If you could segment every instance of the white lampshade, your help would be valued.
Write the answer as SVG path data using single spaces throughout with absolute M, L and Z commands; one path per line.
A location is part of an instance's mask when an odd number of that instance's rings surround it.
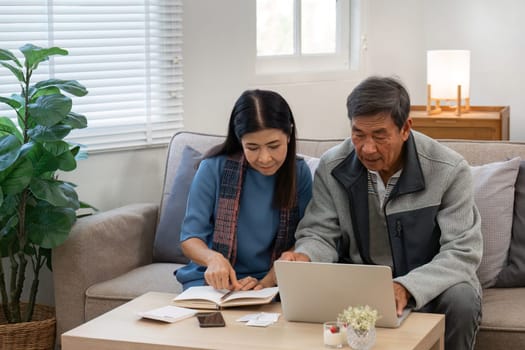
M 470 98 L 470 50 L 431 50 L 427 52 L 427 84 L 431 84 L 431 94 L 433 99 L 456 99 L 457 95 L 457 86 L 461 84 L 461 98 Z

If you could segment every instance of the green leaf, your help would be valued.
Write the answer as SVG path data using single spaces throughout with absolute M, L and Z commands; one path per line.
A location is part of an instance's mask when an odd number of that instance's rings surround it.
M 36 141 L 41 142 L 48 142 L 59 141 L 61 140 L 70 133 L 71 129 L 69 125 L 58 124 L 50 127 L 38 126 L 32 129 L 28 130 L 27 134 L 31 138 Z
M 29 240 L 35 244 L 44 248 L 51 249 L 63 243 L 67 238 L 72 227 L 76 220 L 75 210 L 68 208 L 55 207 L 39 203 L 39 205 L 34 208 L 28 208 L 27 213 L 26 224 Z
M 70 112 L 66 118 L 61 122 L 68 125 L 69 125 L 74 129 L 79 129 L 86 128 L 87 126 L 87 119 L 85 116 L 78 114 L 74 112 Z
M 74 153 L 76 161 L 80 160 L 84 160 L 88 158 L 87 146 L 80 144 L 75 144 L 79 147 L 74 150 L 71 151 Z
M 72 150 L 70 150 L 72 154 L 75 158 L 76 159 L 78 159 L 77 156 L 79 154 L 80 150 L 80 145 L 75 145 L 70 149 Z
M 25 66 L 31 70 L 37 69 L 38 64 L 49 59 L 49 56 L 56 55 L 68 55 L 68 51 L 58 47 L 44 48 L 39 47 L 32 44 L 26 44 L 19 49 L 24 54 L 25 58 Z
M 93 211 L 97 211 L 99 210 L 95 207 L 85 202 L 81 201 L 79 202 L 80 204 L 80 208 L 87 208 L 95 210 Z
M 12 246 L 11 242 L 16 241 L 17 241 L 16 232 L 15 234 L 14 230 L 9 230 L 6 235 L 2 236 L 0 236 L 0 253 L 1 257 L 7 257 L 11 256 L 9 254 L 10 252 L 8 248 L 10 246 Z M 14 245 L 15 252 L 16 252 L 18 248 L 17 249 L 18 244 Z
M 65 171 L 71 171 L 75 169 L 77 165 L 74 155 L 70 149 L 70 145 L 64 141 L 59 141 L 57 142 L 48 142 L 43 144 L 44 148 L 49 155 L 53 157 L 53 164 L 57 167 L 54 169 L 50 169 L 47 171 L 53 171 L 59 169 Z
M 10 167 L 17 160 L 20 153 L 22 144 L 18 138 L 15 135 L 10 134 L 0 137 L 0 172 Z
M 70 146 L 68 142 L 64 141 L 59 141 L 55 142 L 47 142 L 43 144 L 44 149 L 52 154 L 52 155 L 57 156 L 65 152 L 68 152 Z
M 0 221 L 6 222 L 9 218 L 13 216 L 17 216 L 18 202 L 18 196 L 16 195 L 8 195 L 4 193 L 4 199 L 2 204 L 0 207 Z
M 0 187 L 0 209 L 2 205 L 4 200 L 4 196 L 3 194 L 2 187 Z
M 75 185 L 73 183 L 67 182 L 61 182 L 60 187 L 68 199 L 68 203 L 67 207 L 72 208 L 70 209 L 76 210 L 80 208 L 80 203 L 78 199 L 78 196 L 75 189 Z
M 59 161 L 56 156 L 45 150 L 44 148 L 37 144 L 33 149 L 27 156 L 32 161 L 34 169 L 34 176 L 42 177 L 43 174 L 56 171 L 59 167 Z
M 0 102 L 4 103 L 10 106 L 11 107 L 16 110 L 21 107 L 21 104 L 16 100 L 11 98 L 1 97 L 0 95 Z
M 30 190 L 36 198 L 47 202 L 54 206 L 64 207 L 68 205 L 69 200 L 62 190 L 60 182 L 55 180 L 44 180 L 37 178 L 32 178 L 30 185 Z
M 0 62 L 0 64 L 10 70 L 17 79 L 20 82 L 24 82 L 25 80 L 24 74 L 23 74 L 22 70 L 14 66 L 4 62 Z
M 0 230 L 0 237 L 2 237 L 8 234 L 18 223 L 18 216 L 14 215 L 10 217 L 4 226 Z
M 16 56 L 8 50 L 4 49 L 0 49 L 0 61 L 8 61 L 6 60 L 12 61 L 16 63 L 18 67 L 22 68 L 22 65 Z
M 88 92 L 86 88 L 76 80 L 68 80 L 52 79 L 47 80 L 39 82 L 34 86 L 38 89 L 52 86 L 58 88 L 75 96 L 85 96 Z
M 69 97 L 59 94 L 49 95 L 40 96 L 35 102 L 28 105 L 29 113 L 32 119 L 38 124 L 46 126 L 52 126 L 60 122 L 67 117 L 72 107 L 72 101 Z
M 25 158 L 20 158 L 13 167 L 9 169 L 9 173 L 4 178 L 1 185 L 5 195 L 14 195 L 22 192 L 30 183 L 33 171 L 33 167 L 31 161 Z
M 7 117 L 0 117 L 0 136 L 3 133 L 11 134 L 17 137 L 21 144 L 22 142 L 23 144 L 23 137 L 20 131 L 17 126 L 13 123 L 11 119 Z
M 34 151 L 32 150 L 38 146 L 38 144 L 32 141 L 30 141 L 22 145 L 20 157 L 24 157 L 27 153 L 32 152 Z
M 76 169 L 77 165 L 75 158 L 71 152 L 67 151 L 58 156 L 57 158 L 59 162 L 59 169 L 65 171 L 71 171 L 75 169 Z
M 36 101 L 37 98 L 41 96 L 50 95 L 60 94 L 60 89 L 59 89 L 55 87 L 50 87 L 38 89 L 34 88 L 36 87 L 31 87 L 28 94 L 30 97 L 30 101 L 32 102 Z

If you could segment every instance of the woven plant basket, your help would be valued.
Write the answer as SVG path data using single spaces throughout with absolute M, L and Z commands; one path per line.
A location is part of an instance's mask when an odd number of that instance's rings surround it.
M 55 311 L 53 307 L 37 304 L 35 307 L 32 321 L 12 324 L 7 323 L 4 316 L 2 307 L 0 305 L 0 349 L 5 350 L 54 350 L 56 324 Z M 22 302 L 21 307 L 23 313 L 27 305 Z

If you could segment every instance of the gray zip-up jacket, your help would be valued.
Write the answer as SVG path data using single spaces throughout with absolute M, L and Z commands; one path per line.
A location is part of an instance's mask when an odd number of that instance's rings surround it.
M 468 282 L 481 293 L 481 289 L 476 273 L 482 254 L 481 218 L 474 202 L 473 184 L 469 165 L 461 155 L 420 133 L 413 131 L 404 146 L 404 163 L 402 172 L 384 207 L 394 267 L 393 273 L 395 280 L 403 285 L 413 296 L 417 309 L 423 306 L 453 285 L 462 282 Z M 309 256 L 312 261 L 372 264 L 369 253 L 369 232 L 367 171 L 357 157 L 350 139 L 324 153 L 315 174 L 312 199 L 297 229 L 295 251 Z

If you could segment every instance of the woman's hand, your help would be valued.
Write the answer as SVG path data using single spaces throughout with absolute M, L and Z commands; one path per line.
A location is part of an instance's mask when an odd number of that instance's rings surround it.
M 237 281 L 236 274 L 230 263 L 222 254 L 215 252 L 207 261 L 207 268 L 204 274 L 205 282 L 216 289 L 220 289 L 237 290 L 242 288 L 242 285 Z
M 235 289 L 240 289 L 241 286 L 237 280 L 235 272 L 230 263 L 222 254 L 209 248 L 200 238 L 191 238 L 181 243 L 182 250 L 187 257 L 199 265 L 208 267 L 207 268 L 204 274 L 204 278 L 207 284 L 217 289 L 226 289 L 230 290 Z
M 256 288 L 260 282 L 257 278 L 249 276 L 238 280 L 239 284 L 243 287 L 240 288 L 240 290 L 248 290 L 255 289 L 259 289 L 261 288 Z

